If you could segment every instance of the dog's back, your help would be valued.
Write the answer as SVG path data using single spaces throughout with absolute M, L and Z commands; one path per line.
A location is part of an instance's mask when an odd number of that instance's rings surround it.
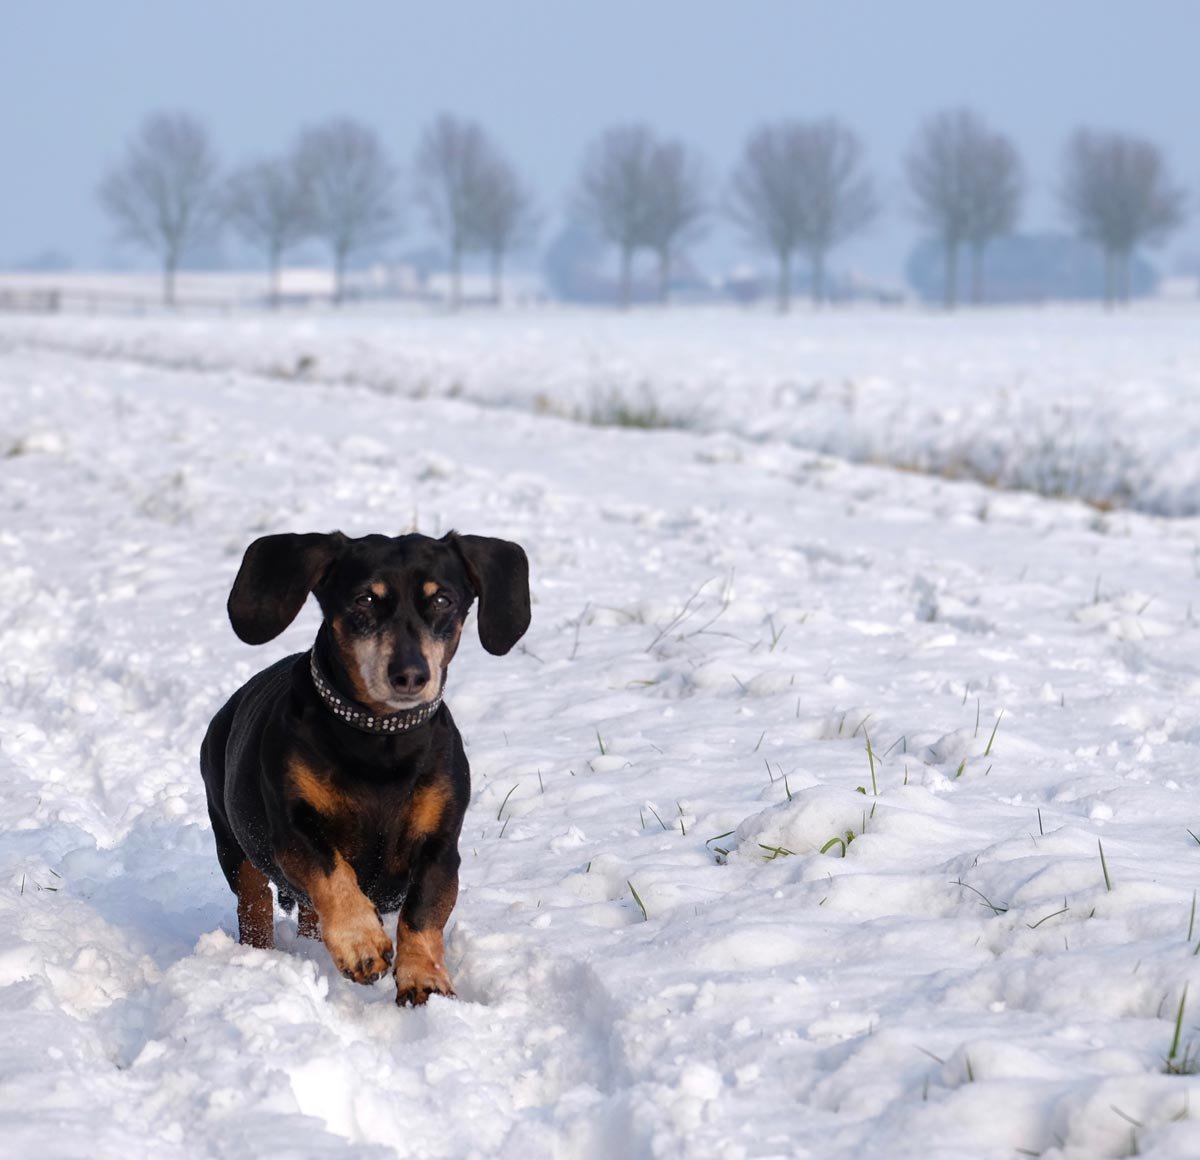
M 297 665 L 307 654 L 292 654 L 261 671 L 239 688 L 213 718 L 201 746 L 200 764 L 216 835 L 219 863 L 232 889 L 237 892 L 237 874 L 245 856 L 266 874 L 271 864 L 267 818 L 258 782 L 246 763 L 257 764 L 263 735 L 269 721 L 292 685 Z

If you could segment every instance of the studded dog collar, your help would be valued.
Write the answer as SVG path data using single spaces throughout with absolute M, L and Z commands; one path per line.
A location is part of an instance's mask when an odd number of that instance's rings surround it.
M 376 734 L 395 734 L 409 731 L 428 722 L 441 706 L 442 692 L 432 701 L 382 717 L 345 701 L 336 694 L 320 670 L 314 650 L 310 651 L 310 672 L 316 689 L 320 698 L 336 717 L 352 727 L 364 732 Z

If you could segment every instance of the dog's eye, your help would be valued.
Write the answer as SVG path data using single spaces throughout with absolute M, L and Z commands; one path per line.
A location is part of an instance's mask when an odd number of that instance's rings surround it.
M 432 608 L 439 611 L 443 611 L 451 606 L 453 602 L 446 594 L 439 592 L 432 597 L 430 603 Z
M 368 609 L 373 608 L 378 602 L 378 598 L 373 592 L 364 592 L 356 597 L 355 602 L 358 607 Z

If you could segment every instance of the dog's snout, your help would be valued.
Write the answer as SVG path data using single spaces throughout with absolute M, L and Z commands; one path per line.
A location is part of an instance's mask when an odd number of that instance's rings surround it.
M 394 688 L 400 693 L 414 695 L 420 692 L 430 680 L 430 670 L 428 664 L 423 657 L 409 657 L 389 667 L 389 678 Z

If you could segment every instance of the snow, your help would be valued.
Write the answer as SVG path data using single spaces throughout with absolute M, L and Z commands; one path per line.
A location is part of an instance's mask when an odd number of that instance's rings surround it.
M 398 309 L 354 308 L 341 313 L 81 319 L 65 328 L 52 318 L 7 319 L 0 326 L 0 341 L 169 367 L 250 372 L 275 378 L 359 385 L 408 398 L 455 397 L 508 408 L 570 415 L 611 410 L 614 402 L 658 409 L 663 417 L 689 429 L 730 432 L 752 441 L 776 440 L 858 461 L 924 471 L 1166 515 L 1200 515 L 1200 460 L 1190 436 L 1200 427 L 1200 331 L 1195 303 L 1161 301 L 1105 317 L 1092 305 L 1048 309 L 1000 308 L 963 317 L 949 328 L 940 314 L 872 308 L 798 315 L 783 325 L 768 312 L 727 308 L 648 310 L 633 316 L 572 309 L 480 313 L 464 318 Z
M 1198 840 L 1200 695 L 1195 614 L 1200 522 L 1148 513 L 1194 511 L 1200 462 L 1191 450 L 1198 332 L 1191 314 L 1000 313 L 953 320 L 880 313 L 795 318 L 680 311 L 678 315 L 535 314 L 209 320 L 4 320 L 0 338 L 0 1156 L 369 1157 L 1063 1157 L 1200 1155 L 1197 1077 L 1166 1073 L 1177 1011 L 1185 1004 L 1176 1065 L 1196 1050 Z M 249 674 L 312 640 L 316 610 L 260 650 L 236 642 L 223 606 L 244 545 L 269 530 L 404 531 L 506 535 L 527 547 L 533 572 L 534 624 L 521 647 L 500 659 L 465 640 L 446 691 L 472 760 L 474 795 L 462 838 L 463 886 L 446 947 L 459 998 L 397 1010 L 387 981 L 356 988 L 280 914 L 274 952 L 238 947 L 234 904 L 216 864 L 195 754 L 210 715 Z M 1042 452 L 1022 432 L 1070 403 L 1079 471 L 1070 490 L 1144 509 L 1115 510 L 905 470 L 956 444 L 1004 462 L 1009 484 Z M 661 406 L 700 408 L 698 430 L 598 429 L 560 417 L 602 383 L 649 384 Z M 303 352 L 316 361 L 305 382 L 274 372 Z M 1133 475 L 1100 453 L 1119 434 Z

